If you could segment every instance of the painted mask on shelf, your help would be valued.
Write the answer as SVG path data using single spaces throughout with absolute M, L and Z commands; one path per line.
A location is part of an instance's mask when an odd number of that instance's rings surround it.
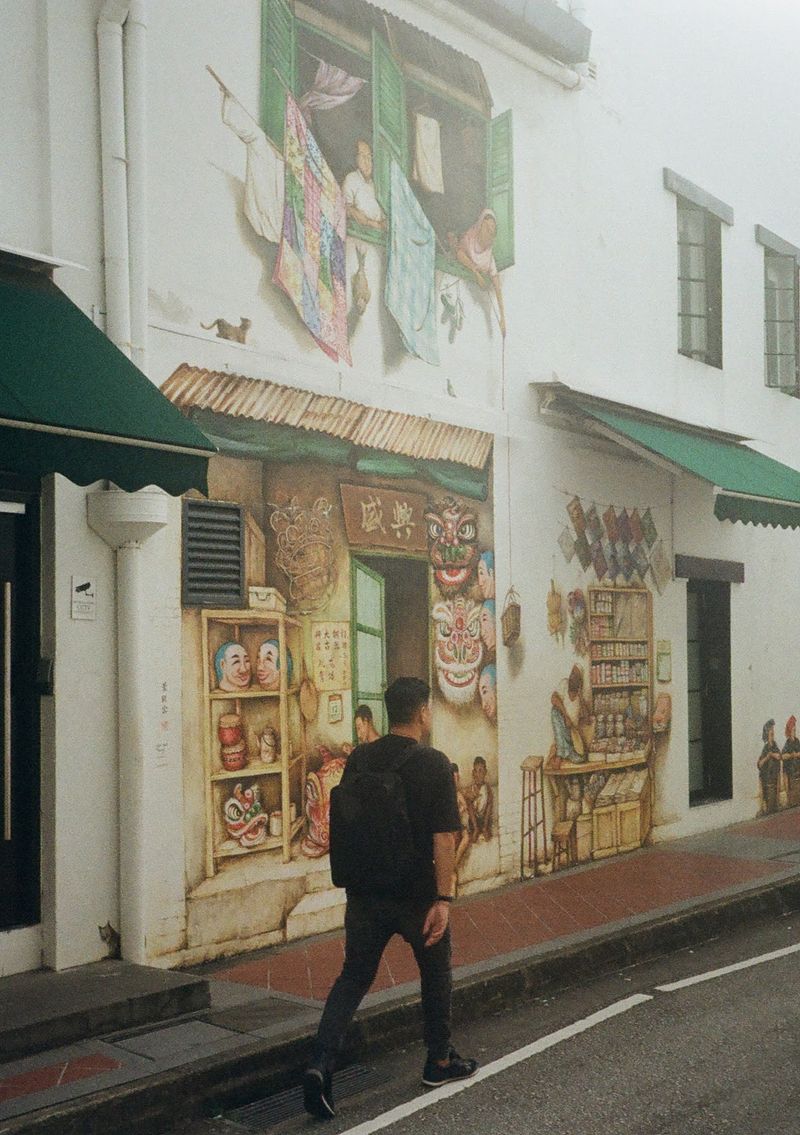
M 237 783 L 231 797 L 225 802 L 223 810 L 225 826 L 229 837 L 244 848 L 254 847 L 264 842 L 267 836 L 268 824 L 268 815 L 263 809 L 260 802 L 258 786 L 254 784 L 244 790 L 241 783 Z

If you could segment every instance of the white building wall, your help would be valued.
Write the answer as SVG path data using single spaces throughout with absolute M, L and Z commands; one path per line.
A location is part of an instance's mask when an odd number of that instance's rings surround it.
M 752 236 L 757 222 L 800 246 L 792 154 L 800 125 L 793 50 L 800 31 L 800 11 L 789 5 L 643 0 L 635 5 L 593 0 L 589 13 L 597 78 L 570 92 L 503 52 L 495 35 L 488 46 L 411 0 L 383 0 L 387 8 L 481 62 L 498 112 L 513 109 L 516 265 L 502 273 L 509 328 L 505 345 L 468 288 L 465 333 L 451 346 L 444 341 L 439 369 L 409 358 L 387 358 L 385 317 L 376 283 L 368 312 L 353 337 L 354 367 L 334 364 L 321 353 L 270 282 L 263 248 L 241 212 L 244 146 L 220 120 L 220 92 L 205 67 L 211 65 L 254 114 L 260 100 L 259 0 L 233 0 L 221 11 L 215 0 L 149 5 L 149 102 L 150 378 L 159 385 L 181 362 L 261 377 L 495 432 L 495 540 L 499 597 L 513 581 L 523 602 L 523 639 L 516 649 L 499 652 L 501 870 L 507 876 L 517 869 L 521 759 L 550 745 L 548 694 L 561 672 L 564 650 L 545 635 L 544 596 L 557 564 L 558 508 L 566 491 L 586 492 L 621 505 L 646 500 L 660 510 L 675 552 L 745 561 L 746 584 L 732 586 L 734 678 L 734 799 L 700 809 L 687 809 L 684 585 L 676 580 L 655 601 L 656 635 L 673 643 L 673 725 L 668 754 L 657 763 L 656 839 L 749 817 L 758 808 L 755 764 L 762 721 L 794 710 L 788 612 L 793 606 L 797 534 L 721 524 L 712 517 L 710 492 L 541 425 L 528 383 L 558 378 L 582 390 L 696 423 L 750 434 L 766 452 L 795 466 L 800 404 L 763 384 L 763 251 Z M 60 966 L 93 959 L 103 952 L 96 926 L 117 919 L 114 557 L 85 524 L 85 492 L 57 479 L 52 539 L 57 693 L 42 769 L 52 780 L 53 815 L 45 817 L 45 961 Z M 101 202 L 95 29 L 100 0 L 3 2 L 3 72 L 0 242 L 84 263 L 89 271 L 60 270 L 58 282 L 97 323 L 103 319 Z M 177 501 L 168 527 L 143 552 L 156 580 L 147 646 L 153 751 L 148 780 L 152 952 L 167 959 L 181 948 L 185 916 L 181 762 L 196 758 L 180 749 L 180 527 Z M 735 225 L 723 230 L 724 370 L 709 368 L 676 353 L 676 200 L 661 184 L 666 165 L 734 207 Z M 98 577 L 98 620 L 90 625 L 69 620 L 69 579 L 75 571 Z M 199 326 L 217 317 L 254 320 L 247 346 L 225 343 Z M 381 253 L 369 249 L 370 278 L 380 279 Z M 169 721 L 168 748 L 161 751 L 163 716 Z M 161 715 L 163 682 L 168 686 L 168 714 Z

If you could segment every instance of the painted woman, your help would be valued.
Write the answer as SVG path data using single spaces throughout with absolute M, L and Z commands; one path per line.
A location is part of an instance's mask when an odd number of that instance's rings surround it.
M 757 763 L 761 787 L 764 812 L 769 813 L 778 811 L 780 777 L 782 760 L 781 753 L 774 736 L 775 723 L 774 719 L 770 719 L 763 725 L 762 734 L 763 748 Z
M 492 287 L 497 301 L 499 328 L 504 339 L 506 335 L 506 319 L 501 281 L 493 252 L 493 248 L 497 233 L 497 215 L 489 208 L 482 210 L 477 219 L 461 236 L 457 241 L 451 240 L 456 257 L 461 264 L 470 271 L 473 278 L 484 291 Z
M 786 740 L 782 751 L 784 768 L 787 777 L 788 807 L 794 807 L 800 805 L 800 740 L 796 737 L 797 719 L 793 714 L 787 721 L 785 727 L 785 734 Z

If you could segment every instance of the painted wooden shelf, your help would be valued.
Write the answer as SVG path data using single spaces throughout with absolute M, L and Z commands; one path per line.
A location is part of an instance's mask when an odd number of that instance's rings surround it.
M 280 759 L 269 764 L 259 763 L 250 763 L 243 768 L 235 771 L 224 770 L 212 774 L 211 779 L 214 782 L 261 777 L 267 775 L 280 775 L 284 768 Z M 298 755 L 288 761 L 289 770 L 299 762 L 304 760 L 303 755 Z
M 249 848 L 236 847 L 232 848 L 219 847 L 215 852 L 215 859 L 237 858 L 262 851 L 279 850 L 283 844 L 283 835 L 279 836 L 269 836 L 264 842 Z M 290 840 L 298 834 L 303 824 L 303 817 L 298 817 L 291 826 Z
M 210 692 L 208 696 L 212 701 L 223 700 L 253 700 L 275 698 L 280 698 L 281 694 L 281 690 L 270 691 L 266 691 L 259 689 L 248 689 L 236 692 L 225 691 L 217 689 Z M 300 686 L 292 686 L 287 689 L 286 695 L 295 695 L 299 693 Z
M 204 695 L 204 760 L 206 795 L 206 876 L 211 877 L 216 873 L 218 860 L 239 858 L 265 850 L 280 851 L 284 862 L 291 860 L 291 845 L 303 826 L 303 798 L 306 769 L 305 722 L 299 706 L 299 683 L 270 692 L 256 687 L 233 692 L 217 689 L 213 665 L 213 648 L 226 639 L 246 643 L 249 652 L 266 629 L 277 640 L 281 661 L 291 655 L 300 668 L 303 656 L 303 628 L 298 620 L 279 611 L 251 608 L 241 610 L 201 609 Z M 281 836 L 272 836 L 254 847 L 225 847 L 231 840 L 226 829 L 222 812 L 226 785 L 240 781 L 253 782 L 263 777 L 263 785 L 270 807 L 262 800 L 265 811 L 279 810 L 288 818 L 293 804 L 299 816 L 292 824 L 284 824 Z M 264 728 L 265 723 L 276 729 L 280 737 L 282 751 L 274 763 L 253 762 L 238 770 L 230 771 L 221 767 L 217 728 L 219 717 L 231 704 L 242 719 L 245 738 Z M 288 680 L 287 668 L 282 667 L 280 674 L 282 684 Z M 278 790 L 273 778 L 279 778 Z
M 588 761 L 580 763 L 562 761 L 557 768 L 549 764 L 544 766 L 543 772 L 549 776 L 569 776 L 619 770 L 639 765 L 648 764 L 649 748 L 628 754 L 620 754 L 618 759 L 611 761 Z

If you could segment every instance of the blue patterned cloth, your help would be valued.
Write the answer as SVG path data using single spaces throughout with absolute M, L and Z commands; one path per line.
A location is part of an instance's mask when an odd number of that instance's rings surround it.
M 385 302 L 397 323 L 407 350 L 430 364 L 440 365 L 435 316 L 435 234 L 399 165 L 393 160 L 391 164 L 389 223 L 389 240 Z

